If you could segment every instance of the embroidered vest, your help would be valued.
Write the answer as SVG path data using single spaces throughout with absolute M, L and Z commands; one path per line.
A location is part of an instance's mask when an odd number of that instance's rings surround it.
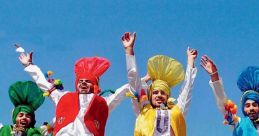
M 106 101 L 101 97 L 95 94 L 89 104 L 88 108 L 84 117 L 84 121 L 85 125 L 90 132 L 95 136 L 104 136 L 106 122 L 108 117 L 109 110 Z M 72 93 L 68 93 L 63 96 L 62 97 L 58 103 L 56 110 L 56 121 L 54 129 L 54 135 L 56 135 L 60 129 L 64 127 L 75 120 L 79 112 L 79 94 L 76 92 L 70 92 Z

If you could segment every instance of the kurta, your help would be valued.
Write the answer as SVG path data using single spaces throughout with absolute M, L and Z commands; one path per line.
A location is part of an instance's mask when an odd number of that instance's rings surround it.
M 179 97 L 177 99 L 177 103 L 172 109 L 168 110 L 159 110 L 155 109 L 149 104 L 141 107 L 142 104 L 137 102 L 136 100 L 132 100 L 133 104 L 133 108 L 137 116 L 135 127 L 134 135 L 137 136 L 173 136 L 171 135 L 178 136 L 186 136 L 186 126 L 184 117 L 188 110 L 190 104 L 191 98 L 191 92 L 195 77 L 197 73 L 197 69 L 187 66 L 187 68 L 184 81 L 181 88 Z M 148 90 L 148 85 L 144 82 L 142 82 L 138 75 L 135 57 L 131 55 L 126 55 L 127 68 L 130 87 L 130 91 L 137 92 L 142 89 Z
M 55 134 L 58 136 L 84 136 L 82 135 L 88 136 L 92 136 L 94 135 L 86 125 L 84 119 L 88 109 L 91 108 L 89 105 L 93 98 L 94 94 L 79 94 L 79 108 L 75 108 L 79 110 L 78 113 L 75 118 L 72 122 L 59 129 L 59 131 Z M 45 79 L 44 75 L 40 69 L 35 65 L 29 65 L 29 66 L 25 68 L 25 71 L 29 73 L 38 86 L 44 91 L 48 91 L 52 88 L 52 84 L 51 84 Z M 115 94 L 113 94 L 107 97 L 103 97 L 108 107 L 109 112 L 111 112 L 125 97 L 125 93 L 129 90 L 128 88 L 128 84 L 126 84 L 115 91 Z M 57 106 L 62 97 L 67 93 L 70 93 L 67 91 L 63 92 L 59 90 L 54 90 L 50 95 L 50 97 L 55 104 L 55 106 Z

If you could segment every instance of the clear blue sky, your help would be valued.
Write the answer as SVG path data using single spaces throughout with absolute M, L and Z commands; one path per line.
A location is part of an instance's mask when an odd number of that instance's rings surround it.
M 34 51 L 34 61 L 44 71 L 53 70 L 55 77 L 62 79 L 66 90 L 74 91 L 74 80 L 73 65 L 78 58 L 89 56 L 102 56 L 108 58 L 112 64 L 110 68 L 101 79 L 101 88 L 106 89 L 116 89 L 127 82 L 126 72 L 125 57 L 120 38 L 125 31 L 137 32 L 137 37 L 135 51 L 141 76 L 145 74 L 147 58 L 157 54 L 162 54 L 170 56 L 180 61 L 186 66 L 186 56 L 185 51 L 188 45 L 199 50 L 199 55 L 196 62 L 198 74 L 194 84 L 192 102 L 186 118 L 188 136 L 231 136 L 231 128 L 222 124 L 223 117 L 216 107 L 214 96 L 208 84 L 209 77 L 199 64 L 201 55 L 207 54 L 214 60 L 224 81 L 225 89 L 228 97 L 237 103 L 239 107 L 241 93 L 235 84 L 239 74 L 244 68 L 250 65 L 259 65 L 259 0 L 244 1 L 240 0 L 216 0 L 212 1 L 198 0 L 185 1 L 181 0 L 123 0 L 97 0 L 93 1 L 87 0 L 65 0 L 61 1 L 45 0 L 18 0 L 8 1 L 0 0 L 0 45 L 1 49 L 0 58 L 1 74 L 0 87 L 0 123 L 11 124 L 11 112 L 13 108 L 8 96 L 8 86 L 18 80 L 30 80 L 29 76 L 25 73 L 17 58 L 13 44 L 19 42 L 25 49 Z M 133 136 L 135 116 L 132 110 L 130 100 L 126 98 L 110 115 L 106 128 L 106 136 Z M 37 126 L 46 121 L 50 121 L 54 115 L 54 104 L 47 98 L 44 104 L 37 112 Z M 178 87 L 171 89 L 174 97 L 178 96 Z M 238 114 L 242 116 L 240 110 Z

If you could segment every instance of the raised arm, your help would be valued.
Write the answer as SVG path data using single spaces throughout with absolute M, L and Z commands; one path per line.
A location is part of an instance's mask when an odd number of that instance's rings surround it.
M 39 87 L 39 88 L 43 90 L 44 92 L 49 90 L 51 89 L 53 85 L 46 80 L 44 75 L 40 69 L 37 65 L 33 65 L 32 62 L 32 52 L 30 53 L 21 53 L 19 57 L 19 59 L 21 63 L 25 68 L 24 70 L 28 73 L 30 74 L 30 75 Z
M 19 59 L 22 65 L 24 65 L 25 68 L 24 69 L 32 78 L 38 86 L 39 88 L 45 92 L 49 91 L 49 90 L 53 89 L 53 84 L 49 83 L 46 79 L 43 73 L 40 68 L 32 63 L 33 53 L 25 53 L 23 49 L 23 52 L 20 52 L 16 50 L 17 52 L 21 53 L 19 57 Z M 55 89 L 56 90 L 51 93 L 50 97 L 55 104 L 56 106 L 60 98 L 67 92 L 62 92 Z M 23 47 L 19 47 L 21 51 L 21 49 Z
M 135 60 L 133 47 L 134 45 L 136 34 L 137 33 L 133 33 L 132 35 L 128 32 L 126 32 L 122 37 L 122 42 L 124 46 L 126 56 L 127 64 L 127 72 L 129 80 L 129 84 L 124 85 L 115 91 L 115 93 L 105 98 L 109 107 L 110 112 L 111 111 L 122 101 L 126 94 L 129 90 L 134 91 L 135 91 L 135 87 L 137 83 L 136 79 L 137 73 Z
M 197 68 L 195 66 L 195 59 L 196 59 L 198 54 L 197 50 L 193 49 L 192 49 L 188 47 L 186 52 L 187 56 L 187 67 L 184 81 L 182 85 L 179 97 L 177 99 L 177 104 L 181 110 L 184 116 L 185 116 L 187 112 L 191 101 L 192 93 L 192 89 L 195 77 L 196 77 L 197 72 Z
M 135 58 L 134 53 L 134 45 L 136 37 L 136 33 L 131 34 L 128 32 L 126 32 L 122 37 L 122 42 L 125 50 L 126 58 L 127 71 L 129 84 L 130 84 L 131 91 L 136 91 L 140 90 L 141 86 L 141 81 L 139 75 L 138 77 L 138 72 Z
M 224 105 L 227 100 L 227 97 L 225 93 L 222 81 L 219 76 L 216 65 L 214 63 L 208 56 L 204 55 L 201 59 L 201 65 L 207 72 L 210 77 L 210 82 L 209 82 L 215 96 L 217 105 L 219 109 L 222 113 L 223 114 L 225 114 L 225 110 Z
M 127 32 L 121 37 L 122 41 L 125 51 L 126 57 L 127 71 L 129 86 L 131 92 L 135 94 L 140 92 L 141 88 L 142 90 L 141 80 L 138 74 L 138 71 L 134 54 L 134 45 L 136 37 L 136 33 L 131 34 L 128 32 Z M 132 99 L 133 109 L 136 115 L 138 115 L 140 111 L 139 107 L 139 103 L 138 100 L 134 99 Z

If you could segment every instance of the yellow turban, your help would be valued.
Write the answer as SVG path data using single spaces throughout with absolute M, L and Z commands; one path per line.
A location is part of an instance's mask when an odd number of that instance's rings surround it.
M 170 93 L 170 88 L 166 82 L 162 80 L 156 80 L 154 81 L 153 81 L 150 87 L 150 91 L 151 89 L 152 91 L 155 90 L 163 90 L 169 97 Z
M 175 86 L 181 82 L 184 78 L 184 70 L 182 64 L 176 60 L 167 56 L 161 55 L 157 55 L 152 57 L 148 60 L 148 73 L 151 78 L 152 82 L 151 87 L 150 85 L 150 90 L 149 94 L 153 94 L 151 92 L 154 90 L 163 90 L 169 97 L 170 95 L 170 88 Z

